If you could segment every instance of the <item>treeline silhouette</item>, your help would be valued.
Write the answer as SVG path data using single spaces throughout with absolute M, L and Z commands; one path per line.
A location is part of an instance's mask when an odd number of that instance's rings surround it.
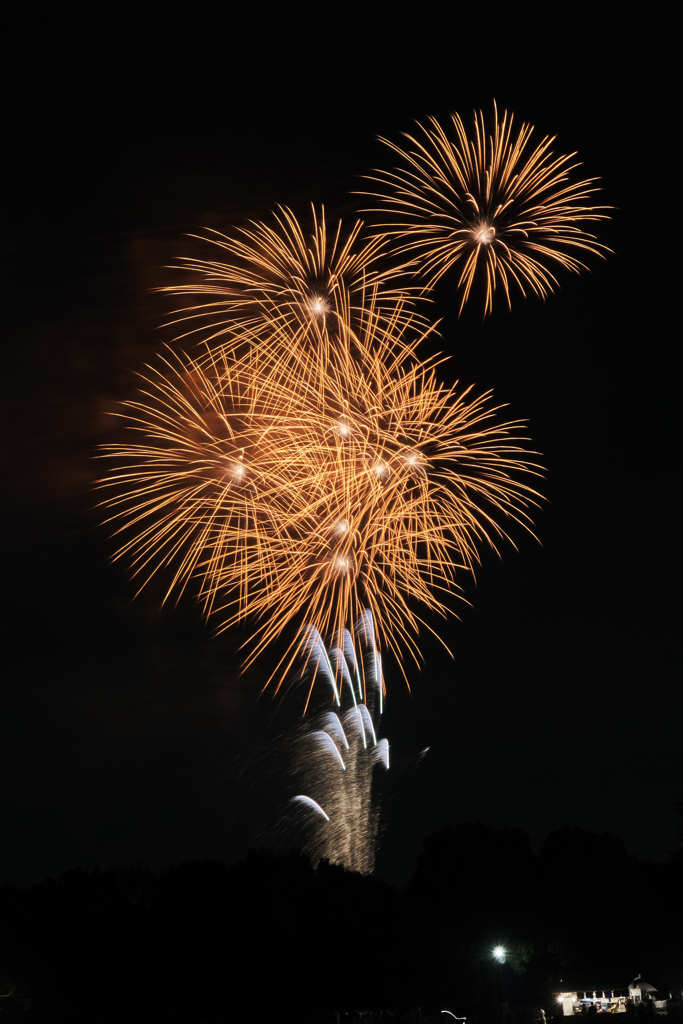
M 541 1007 L 552 1013 L 551 992 L 564 987 L 625 987 L 638 970 L 657 986 L 683 987 L 683 856 L 675 854 L 660 864 L 630 857 L 620 839 L 568 827 L 551 833 L 537 852 L 523 830 L 464 824 L 444 829 L 426 840 L 411 880 L 401 888 L 324 863 L 315 869 L 299 854 L 254 853 L 238 864 L 186 863 L 158 873 L 143 867 L 70 871 L 27 888 L 4 886 L 0 891 L 0 1020 L 97 1022 L 164 1021 L 195 1022 L 256 1021 L 446 1020 L 442 1006 L 474 1022 L 499 1020 L 501 1002 L 509 1004 L 512 1019 L 533 1021 Z M 496 943 L 507 947 L 507 963 L 498 966 L 490 953 Z M 364 1009 L 377 1014 L 364 1018 L 350 1015 Z

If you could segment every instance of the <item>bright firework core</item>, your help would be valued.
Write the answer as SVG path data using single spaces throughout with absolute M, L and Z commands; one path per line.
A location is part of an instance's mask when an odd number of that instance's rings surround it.
M 424 460 L 419 452 L 411 451 L 405 455 L 405 462 L 406 466 L 412 469 L 424 469 Z
M 322 316 L 330 311 L 328 303 L 320 296 L 312 296 L 310 302 L 310 311 L 316 316 Z
M 492 225 L 482 222 L 473 230 L 473 236 L 478 245 L 487 245 L 494 241 L 496 233 L 495 229 Z

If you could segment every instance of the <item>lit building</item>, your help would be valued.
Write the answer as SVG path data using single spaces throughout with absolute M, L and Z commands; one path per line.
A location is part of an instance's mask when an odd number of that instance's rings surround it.
M 639 1003 L 656 997 L 657 990 L 653 985 L 643 980 L 639 973 L 634 980 L 629 984 L 628 989 L 629 997 L 633 1003 Z
M 614 1013 L 627 1012 L 629 998 L 625 991 L 617 989 L 586 989 L 576 988 L 555 993 L 555 998 L 561 1007 L 561 1011 L 564 1016 L 570 1016 L 585 1013 L 591 1011 Z
M 643 980 L 640 974 L 625 988 L 591 988 L 567 983 L 561 990 L 553 993 L 555 1004 L 559 1004 L 561 1014 L 565 1016 L 579 1015 L 587 1012 L 610 1013 L 626 1013 L 631 1006 L 643 1003 L 653 1003 L 652 1008 L 657 1015 L 667 1015 L 670 1003 L 673 997 L 672 992 L 660 992 L 651 984 Z

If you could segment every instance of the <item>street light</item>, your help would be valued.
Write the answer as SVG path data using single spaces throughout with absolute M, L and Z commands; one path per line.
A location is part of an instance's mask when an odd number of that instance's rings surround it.
M 507 951 L 505 947 L 499 944 L 493 947 L 492 951 L 492 957 L 496 964 L 495 972 L 496 980 L 496 994 L 499 1007 L 499 1017 L 502 1022 L 504 1019 L 504 1006 L 502 976 L 502 968 L 506 961 Z

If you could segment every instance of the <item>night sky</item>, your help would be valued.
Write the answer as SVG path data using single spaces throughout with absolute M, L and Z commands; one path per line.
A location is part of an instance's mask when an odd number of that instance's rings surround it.
M 682 799 L 678 617 L 679 380 L 673 369 L 678 343 L 669 323 L 667 270 L 657 245 L 676 207 L 656 199 L 668 176 L 653 79 L 646 89 L 623 41 L 594 30 L 566 39 L 562 51 L 529 38 L 488 40 L 484 26 L 455 42 L 442 25 L 393 35 L 356 26 L 324 39 L 283 27 L 264 38 L 255 25 L 163 31 L 141 26 L 71 25 L 55 21 L 6 25 L 10 80 L 3 136 L 9 142 L 4 320 L 5 482 L 2 564 L 8 612 L 0 738 L 3 832 L 0 879 L 25 881 L 78 864 L 146 863 L 159 866 L 189 858 L 237 858 L 259 842 L 279 841 L 287 789 L 281 743 L 301 713 L 301 695 L 258 699 L 263 673 L 240 674 L 238 646 L 245 633 L 213 637 L 191 599 L 160 611 L 158 589 L 136 599 L 124 568 L 109 562 L 113 547 L 94 510 L 95 448 L 117 429 L 106 412 L 134 389 L 134 373 L 169 337 L 157 327 L 170 306 L 150 289 L 168 280 L 164 265 L 191 248 L 183 236 L 201 225 L 224 229 L 286 202 L 303 216 L 311 199 L 350 217 L 361 172 L 387 160 L 375 135 L 394 136 L 415 118 L 499 102 L 558 137 L 560 150 L 579 149 L 587 173 L 603 177 L 605 201 L 618 208 L 601 237 L 616 253 L 583 277 L 562 277 L 562 290 L 545 303 L 520 299 L 485 322 L 474 305 L 459 320 L 447 287 L 436 296 L 450 376 L 489 387 L 524 418 L 549 470 L 538 528 L 541 545 L 520 534 L 500 562 L 489 555 L 458 621 L 440 627 L 456 659 L 425 641 L 426 668 L 413 674 L 411 695 L 388 664 L 390 696 L 384 733 L 392 739 L 395 767 L 385 789 L 385 831 L 378 870 L 394 880 L 409 874 L 423 838 L 442 824 L 472 819 L 527 828 L 538 839 L 564 823 L 617 833 L 635 853 L 661 858 L 676 844 L 676 803 Z

